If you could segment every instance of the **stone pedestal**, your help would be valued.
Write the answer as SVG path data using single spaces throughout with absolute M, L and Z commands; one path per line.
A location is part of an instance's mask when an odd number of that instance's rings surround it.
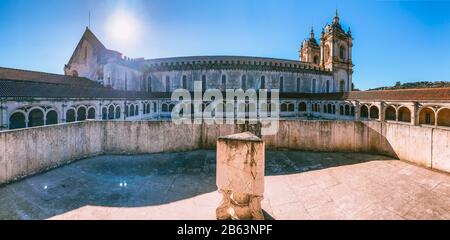
M 216 211 L 217 220 L 263 220 L 264 218 L 261 207 L 264 191 L 264 171 L 265 149 L 264 143 L 261 139 L 249 132 L 237 134 L 218 138 L 217 146 L 217 179 L 216 181 L 219 192 L 224 196 L 221 204 Z

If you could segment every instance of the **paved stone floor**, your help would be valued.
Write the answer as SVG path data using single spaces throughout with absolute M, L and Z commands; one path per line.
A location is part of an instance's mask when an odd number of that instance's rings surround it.
M 102 156 L 84 160 L 8 185 L 0 186 L 0 219 L 215 219 L 215 209 L 219 204 L 221 197 L 216 191 L 215 182 L 215 152 L 202 150 L 185 153 L 172 153 L 135 156 Z M 450 175 L 435 172 L 403 162 L 384 157 L 364 154 L 318 153 L 287 151 L 269 151 L 266 155 L 266 192 L 262 207 L 273 219 L 450 219 Z

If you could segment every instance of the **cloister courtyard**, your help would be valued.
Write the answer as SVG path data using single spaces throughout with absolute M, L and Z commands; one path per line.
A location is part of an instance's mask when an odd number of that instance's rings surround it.
M 221 200 L 216 185 L 216 152 L 212 150 L 198 150 L 188 152 L 151 154 L 145 155 L 105 155 L 82 160 L 0 187 L 0 219 L 216 219 L 215 211 Z M 295 151 L 267 151 L 265 167 L 265 193 L 262 205 L 266 219 L 282 220 L 287 219 L 450 219 L 450 175 L 430 170 L 405 162 L 383 156 L 358 153 L 322 153 Z

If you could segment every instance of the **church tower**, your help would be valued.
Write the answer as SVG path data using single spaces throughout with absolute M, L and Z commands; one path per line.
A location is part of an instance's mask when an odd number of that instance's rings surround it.
M 314 31 L 312 27 L 309 39 L 303 41 L 299 52 L 300 54 L 300 60 L 303 62 L 311 63 L 317 65 L 317 67 L 320 63 L 320 47 L 314 35 Z
M 320 44 L 320 60 L 321 58 L 320 66 L 330 70 L 333 72 L 335 90 L 342 92 L 352 91 L 352 77 L 353 71 L 352 54 L 353 40 L 350 29 L 346 32 L 342 29 L 339 20 L 338 12 L 336 10 L 336 14 L 333 20 L 332 25 L 326 24 L 322 32 Z

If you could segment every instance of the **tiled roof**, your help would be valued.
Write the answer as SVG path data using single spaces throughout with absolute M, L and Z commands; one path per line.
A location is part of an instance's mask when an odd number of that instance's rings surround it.
M 450 100 L 450 88 L 426 88 L 422 89 L 411 89 L 393 90 L 371 91 L 357 91 L 349 93 L 346 99 L 359 99 L 363 100 L 367 99 L 380 100 L 403 100 L 407 101 L 422 100 Z
M 74 77 L 47 73 L 5 68 L 0 68 L 0 98 L 76 98 L 111 99 L 138 98 L 142 99 L 157 98 L 170 98 L 170 94 L 166 93 L 127 92 L 110 89 L 86 78 L 78 77 Z
M 171 98 L 171 93 L 126 92 L 106 88 L 95 82 L 85 78 L 60 75 L 6 68 L 0 68 L 0 98 L 8 97 L 9 98 L 77 98 L 108 99 L 144 99 Z M 384 90 L 380 91 L 357 91 L 346 93 L 280 93 L 280 99 L 304 99 L 327 100 L 353 100 L 368 101 L 372 100 L 391 101 L 417 101 L 421 100 L 440 101 L 450 101 L 450 88 L 429 88 L 425 89 Z
M 330 93 L 319 93 L 315 94 L 307 93 L 280 93 L 280 98 L 293 99 L 306 99 L 329 100 L 359 100 L 390 101 L 388 100 L 397 101 L 417 101 L 421 100 L 440 101 L 450 101 L 450 88 L 427 88 L 425 89 L 413 89 L 393 90 L 371 91 L 361 91 Z
M 90 87 L 100 86 L 97 83 L 86 78 L 61 75 L 48 73 L 39 72 L 22 70 L 9 68 L 4 68 L 0 67 L 0 80 L 20 81 L 29 82 L 35 82 L 57 84 L 65 85 L 84 86 L 92 86 Z
M 164 98 L 170 98 L 170 93 L 156 93 L 120 91 L 102 87 L 91 87 L 83 86 L 65 85 L 34 82 L 26 82 L 16 81 L 0 80 L 0 97 L 17 98 L 66 98 L 111 99 L 141 99 Z

